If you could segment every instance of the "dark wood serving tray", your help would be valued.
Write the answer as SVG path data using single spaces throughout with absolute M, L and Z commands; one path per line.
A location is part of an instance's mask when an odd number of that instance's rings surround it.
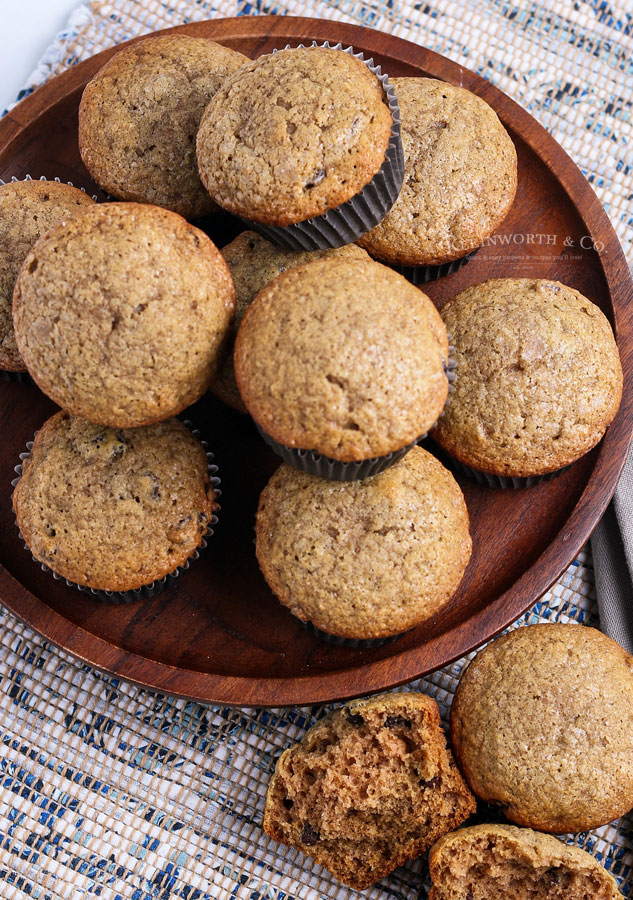
M 10 504 L 12 469 L 32 434 L 54 410 L 53 404 L 32 385 L 0 382 L 1 471 L 0 484 L 0 597 L 5 606 L 51 641 L 94 666 L 148 687 L 205 701 L 248 706 L 300 705 L 354 696 L 403 683 L 458 658 L 499 632 L 533 603 L 568 566 L 591 533 L 614 491 L 633 429 L 631 279 L 617 237 L 589 184 L 558 144 L 526 111 L 481 77 L 432 52 L 400 39 L 357 26 L 304 18 L 262 16 L 209 21 L 169 30 L 212 38 L 252 56 L 313 39 L 347 43 L 381 63 L 390 75 L 428 75 L 466 86 L 494 107 L 516 143 L 519 161 L 519 189 L 514 207 L 494 242 L 457 273 L 427 286 L 428 293 L 438 305 L 465 286 L 498 276 L 553 278 L 575 287 L 602 307 L 615 327 L 625 374 L 623 402 L 618 416 L 598 448 L 555 479 L 532 488 L 513 491 L 494 490 L 461 480 L 472 521 L 474 553 L 458 594 L 442 613 L 396 642 L 369 651 L 332 647 L 308 633 L 276 600 L 259 573 L 253 548 L 253 524 L 258 494 L 279 462 L 258 436 L 251 422 L 207 396 L 187 412 L 214 450 L 222 478 L 223 495 L 219 526 L 206 551 L 176 585 L 155 599 L 124 606 L 107 605 L 91 599 L 39 570 L 19 541 Z M 116 50 L 110 49 L 74 67 L 37 90 L 0 122 L 0 177 L 56 176 L 95 191 L 80 161 L 77 145 L 77 109 L 84 85 Z M 234 236 L 227 218 L 210 224 L 210 233 L 221 243 Z

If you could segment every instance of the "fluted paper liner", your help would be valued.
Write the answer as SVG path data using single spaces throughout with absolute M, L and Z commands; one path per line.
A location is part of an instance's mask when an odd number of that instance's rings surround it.
M 187 571 L 191 563 L 199 557 L 200 550 L 207 547 L 207 538 L 211 537 L 218 522 L 218 516 L 214 513 L 211 518 L 204 536 L 200 545 L 186 561 L 172 572 L 152 582 L 137 589 L 121 592 L 104 590 L 100 590 L 75 583 L 52 571 L 46 564 L 42 563 L 31 554 L 32 559 L 44 572 L 50 572 L 55 580 L 64 580 L 67 586 L 72 587 L 82 592 L 86 592 L 96 599 L 115 604 L 125 604 L 144 599 L 149 599 L 155 597 L 162 592 L 165 588 L 174 584 L 183 572 Z M 213 485 L 216 499 L 222 494 L 220 487 L 221 481 L 217 474 L 219 468 L 213 462 L 214 454 L 208 450 L 208 445 L 206 441 L 201 439 L 199 431 L 195 429 L 189 419 L 182 422 L 188 427 L 192 434 L 199 438 L 206 453 L 211 484 Z M 28 441 L 26 447 L 26 451 L 19 454 L 21 462 L 13 468 L 18 476 L 10 482 L 14 488 L 18 483 L 22 474 L 22 462 L 30 456 L 34 441 Z M 20 538 L 24 543 L 25 550 L 31 552 L 21 533 L 19 533 Z M 220 509 L 218 504 L 216 512 Z
M 342 204 L 327 211 L 321 215 L 283 227 L 268 225 L 244 219 L 248 225 L 273 243 L 286 249 L 311 251 L 339 247 L 352 243 L 379 223 L 393 205 L 399 194 L 404 178 L 404 155 L 401 138 L 400 110 L 394 88 L 379 66 L 374 65 L 372 57 L 366 61 L 363 52 L 355 52 L 353 47 L 344 47 L 340 42 L 333 46 L 327 41 L 321 44 L 314 40 L 310 46 L 343 51 L 361 60 L 381 82 L 392 117 L 392 124 L 390 140 L 382 166 L 372 180 L 357 194 Z M 283 50 L 294 49 L 288 44 Z M 295 49 L 301 49 L 306 47 L 301 44 Z

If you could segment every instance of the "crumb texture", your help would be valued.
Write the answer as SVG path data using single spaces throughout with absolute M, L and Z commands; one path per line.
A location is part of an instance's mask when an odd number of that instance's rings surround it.
M 501 807 L 505 816 L 515 823 L 558 834 L 575 833 L 599 827 L 628 812 L 633 806 L 633 658 L 612 640 L 593 628 L 571 625 L 549 624 L 520 628 L 496 640 L 477 656 L 462 676 L 451 710 L 451 730 L 454 753 L 463 773 L 476 795 Z
M 432 848 L 428 858 L 433 885 L 428 900 L 622 900 L 615 880 L 590 854 L 576 847 L 566 845 L 554 837 L 511 826 L 497 825 L 479 825 L 465 828 L 444 837 Z
M 215 207 L 199 179 L 195 151 L 196 134 L 205 108 L 223 82 L 249 60 L 242 54 L 207 39 L 178 35 L 170 35 L 146 39 L 116 53 L 87 85 L 82 96 L 79 114 L 79 143 L 83 162 L 98 184 L 117 198 L 157 204 L 192 219 L 207 214 Z
M 54 226 L 66 220 L 85 207 L 95 203 L 90 196 L 78 189 L 62 183 L 34 181 L 9 182 L 0 186 L 0 369 L 12 371 L 25 371 L 25 366 L 16 345 L 12 317 L 12 302 L 14 286 L 21 266 L 30 249 L 43 234 Z
M 335 459 L 347 461 L 377 457 L 402 448 L 424 434 L 439 417 L 449 392 L 444 365 L 448 356 L 448 341 L 442 320 L 428 297 L 391 269 L 368 260 L 337 257 L 319 260 L 284 272 L 258 294 L 242 320 L 235 347 L 235 372 L 242 399 L 253 417 L 270 436 L 287 446 L 313 450 Z
M 300 251 L 286 250 L 276 246 L 255 232 L 245 231 L 221 250 L 233 278 L 236 296 L 236 314 L 231 336 L 231 345 L 233 345 L 236 332 L 248 307 L 258 292 L 281 273 L 289 269 L 317 259 L 332 257 L 344 257 L 368 260 L 366 252 L 353 244 L 334 249 L 311 251 Z M 229 353 L 211 388 L 212 392 L 225 403 L 243 413 L 247 412 L 238 390 L 235 380 L 233 362 L 233 346 Z
M 356 195 L 380 170 L 389 144 L 392 121 L 381 84 L 363 62 L 342 51 L 322 48 L 296 48 L 264 56 L 246 65 L 217 92 L 203 116 L 197 140 L 197 156 L 201 178 L 213 199 L 225 209 L 251 220 L 283 227 L 326 212 Z
M 188 428 L 176 419 L 136 429 L 114 429 L 95 425 L 61 411 L 46 422 L 37 435 L 30 457 L 23 462 L 23 474 L 14 491 L 13 504 L 19 528 L 33 556 L 70 581 L 101 590 L 124 591 L 138 588 L 175 570 L 191 556 L 202 541 L 215 504 L 204 447 Z
M 622 367 L 610 324 L 599 308 L 577 291 L 555 281 L 529 279 L 494 279 L 466 289 L 446 304 L 441 312 L 452 342 L 459 375 L 451 401 L 432 435 L 447 451 L 467 465 L 492 474 L 524 477 L 552 472 L 573 462 L 597 444 L 618 411 L 622 392 Z
M 276 840 L 297 847 L 331 871 L 338 880 L 362 891 L 408 860 L 418 856 L 444 834 L 458 826 L 475 811 L 475 803 L 456 768 L 442 732 L 437 706 L 431 698 L 417 693 L 400 693 L 354 701 L 323 718 L 307 732 L 302 741 L 286 750 L 279 759 L 268 790 L 264 820 L 265 831 Z
M 517 188 L 517 156 L 512 140 L 490 106 L 468 90 L 433 79 L 405 77 L 392 80 L 400 104 L 405 168 L 404 183 L 396 203 L 376 227 L 358 240 L 373 255 L 385 261 L 407 265 L 435 265 L 461 257 L 482 244 L 499 226 L 511 208 Z
M 218 250 L 206 235 L 175 214 L 154 206 L 125 203 L 95 205 L 49 232 L 29 254 L 19 276 L 14 295 L 14 320 L 17 343 L 28 369 L 40 388 L 64 409 L 89 420 L 119 428 L 157 422 L 186 408 L 206 391 L 220 365 L 234 311 L 234 293 L 230 274 Z
M 429 618 L 453 596 L 465 571 L 471 552 L 468 514 L 461 490 L 449 472 L 429 453 L 416 446 L 397 463 L 372 478 L 351 482 L 330 482 L 282 464 L 261 494 L 256 523 L 256 554 L 263 573 L 272 590 L 293 614 L 325 631 L 348 638 L 376 638 L 401 633 Z

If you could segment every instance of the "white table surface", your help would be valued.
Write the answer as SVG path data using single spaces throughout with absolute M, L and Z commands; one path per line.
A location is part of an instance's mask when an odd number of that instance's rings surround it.
M 79 4 L 80 0 L 0 0 L 0 11 L 2 26 L 0 33 L 0 112 L 10 104 L 26 81 L 42 55 L 57 33 L 63 29 L 72 10 Z

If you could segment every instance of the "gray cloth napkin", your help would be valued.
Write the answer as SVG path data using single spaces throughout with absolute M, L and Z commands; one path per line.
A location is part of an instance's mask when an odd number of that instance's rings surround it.
M 618 642 L 625 649 L 633 655 L 633 445 L 629 453 L 613 499 L 601 521 L 596 528 L 591 539 L 601 630 Z

